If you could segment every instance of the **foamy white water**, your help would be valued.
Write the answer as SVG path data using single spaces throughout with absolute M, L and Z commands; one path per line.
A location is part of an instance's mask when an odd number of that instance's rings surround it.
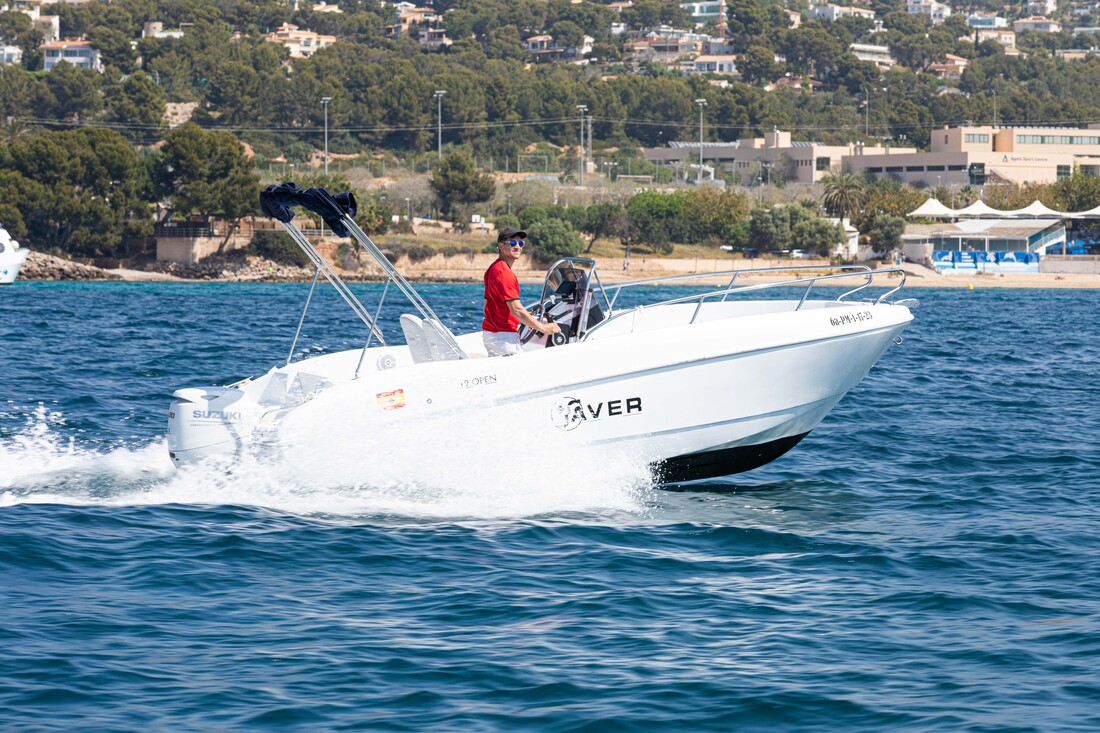
M 644 458 L 622 451 L 572 446 L 557 437 L 537 445 L 524 437 L 533 434 L 522 427 L 480 424 L 476 415 L 397 424 L 384 438 L 366 439 L 347 431 L 333 431 L 323 436 L 290 435 L 278 456 L 214 457 L 203 463 L 176 469 L 169 458 L 164 440 L 136 445 L 123 445 L 100 452 L 80 446 L 62 435 L 63 416 L 40 407 L 21 430 L 0 442 L 0 506 L 30 503 L 118 506 L 177 504 L 258 506 L 297 514 L 389 515 L 419 518 L 505 518 L 564 512 L 642 511 L 651 483 Z

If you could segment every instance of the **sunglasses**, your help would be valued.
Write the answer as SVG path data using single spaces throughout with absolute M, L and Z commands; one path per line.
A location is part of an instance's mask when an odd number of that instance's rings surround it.
M 500 243 L 512 247 L 517 247 L 523 248 L 525 244 L 524 240 L 516 239 L 509 240 L 505 240 Z

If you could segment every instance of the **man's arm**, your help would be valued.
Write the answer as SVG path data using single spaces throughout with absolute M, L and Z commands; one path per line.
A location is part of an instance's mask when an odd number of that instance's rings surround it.
M 518 299 L 506 301 L 513 315 L 523 324 L 539 332 L 547 335 L 557 333 L 561 330 L 558 324 L 552 322 L 548 323 L 543 323 L 537 320 L 523 307 Z

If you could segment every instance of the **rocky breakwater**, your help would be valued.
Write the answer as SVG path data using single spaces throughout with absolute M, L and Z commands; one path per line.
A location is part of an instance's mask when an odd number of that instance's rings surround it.
M 292 281 L 311 280 L 314 270 L 275 262 L 255 256 L 240 257 L 226 256 L 207 257 L 201 262 L 189 265 L 167 262 L 152 263 L 142 268 L 147 271 L 163 273 L 180 279 L 234 282 L 278 281 Z
M 120 279 L 118 275 L 109 272 L 100 268 L 71 261 L 31 250 L 20 272 L 19 278 L 25 280 L 115 280 Z

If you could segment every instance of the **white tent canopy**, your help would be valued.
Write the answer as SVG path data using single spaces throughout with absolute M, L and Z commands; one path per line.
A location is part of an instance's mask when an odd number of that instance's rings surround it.
M 958 218 L 962 217 L 1013 218 L 1041 218 L 1086 219 L 1100 218 L 1100 205 L 1088 210 L 1079 212 L 1061 212 L 1051 209 L 1037 200 L 1023 208 L 1014 210 L 1000 210 L 992 208 L 980 200 L 961 209 L 951 209 L 932 197 L 907 215 L 916 218 Z
M 1003 212 L 1003 216 L 1018 217 L 1029 217 L 1040 218 L 1044 217 L 1063 218 L 1063 213 L 1049 208 L 1039 200 L 1036 200 L 1024 208 Z
M 979 217 L 988 216 L 1004 216 L 1005 212 L 994 209 L 983 202 L 979 200 L 962 209 L 956 210 L 956 216 L 964 216 Z
M 934 198 L 929 198 L 919 207 L 908 215 L 920 218 L 955 218 L 956 212 Z

